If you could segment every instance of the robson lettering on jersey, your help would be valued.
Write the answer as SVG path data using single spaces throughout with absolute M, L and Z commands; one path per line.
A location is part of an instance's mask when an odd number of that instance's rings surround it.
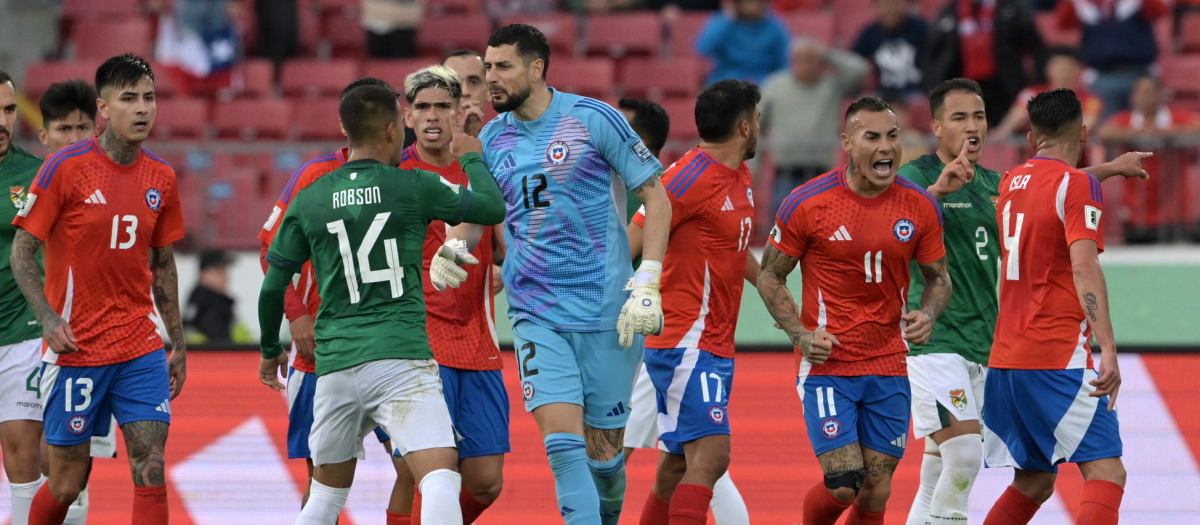
M 337 191 L 332 194 L 332 208 L 335 209 L 346 206 L 355 205 L 364 205 L 381 203 L 381 200 L 379 187 L 375 186 L 367 188 L 356 188 Z

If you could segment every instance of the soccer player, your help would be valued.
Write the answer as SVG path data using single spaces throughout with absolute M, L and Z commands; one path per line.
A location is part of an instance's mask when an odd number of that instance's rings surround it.
M 724 478 L 739 502 L 741 497 L 727 477 L 730 449 L 728 401 L 733 387 L 734 334 L 748 265 L 757 269 L 759 263 L 748 248 L 753 231 L 754 204 L 750 171 L 744 161 L 755 157 L 759 132 L 757 105 L 761 97 L 756 85 L 727 78 L 708 87 L 699 96 L 694 110 L 701 143 L 672 165 L 661 178 L 672 204 L 671 236 L 664 261 L 664 332 L 647 337 L 644 361 L 656 392 L 660 455 L 654 486 L 643 508 L 640 524 L 704 525 L 718 481 Z M 639 211 L 628 229 L 639 229 L 645 218 Z M 742 516 L 734 516 L 734 522 L 750 523 L 742 502 Z
M 1097 257 L 1103 249 L 1102 192 L 1098 179 L 1075 168 L 1089 140 L 1080 99 L 1069 89 L 1056 89 L 1035 96 L 1027 105 L 1032 127 L 1028 140 L 1037 156 L 1008 172 L 1001 181 L 996 215 L 1003 235 L 999 314 L 985 388 L 987 407 L 983 419 L 1004 443 L 1007 454 L 987 457 L 988 466 L 1016 466 L 1014 481 L 988 514 L 984 525 L 1015 525 L 1029 523 L 1041 504 L 1052 495 L 1059 462 L 1077 463 L 1085 480 L 1078 524 L 1084 525 L 1117 525 L 1126 473 L 1120 458 L 1122 450 L 1115 405 L 1121 381 L 1103 271 Z M 1102 351 L 1099 373 L 1094 370 L 1089 341 L 1094 336 Z
M 319 377 L 314 398 L 314 420 L 310 442 L 315 467 L 310 497 L 296 524 L 333 524 L 346 502 L 365 433 L 380 425 L 392 438 L 395 456 L 402 457 L 418 480 L 424 497 L 421 521 L 429 525 L 461 524 L 455 435 L 425 330 L 420 251 L 430 220 L 498 224 L 505 214 L 499 190 L 481 160 L 479 139 L 457 133 L 451 147 L 475 189 L 471 191 L 429 172 L 397 170 L 403 137 L 399 103 L 392 89 L 370 85 L 354 88 L 341 99 L 338 115 L 351 143 L 347 163 L 296 193 L 267 254 L 269 267 L 259 299 L 263 357 L 259 369 L 260 380 L 281 391 L 284 387 L 275 376 L 288 362 L 276 335 L 283 314 L 286 289 L 293 275 L 310 259 L 323 297 L 316 327 L 316 372 Z
M 493 247 L 498 230 L 488 226 L 472 255 L 481 264 L 465 268 L 469 276 L 456 290 L 438 293 L 429 281 L 425 283 L 426 327 L 443 386 L 442 390 L 456 430 L 461 436 L 458 445 L 459 468 L 464 481 L 460 500 L 464 523 L 473 523 L 499 496 L 502 487 L 504 456 L 509 450 L 509 399 L 503 383 L 502 362 L 495 333 L 492 285 Z M 463 112 L 465 84 L 454 71 L 444 66 L 432 66 L 409 75 L 405 83 L 405 95 L 408 105 L 404 111 L 406 126 L 415 130 L 418 142 L 402 151 L 400 165 L 401 169 L 419 169 L 436 173 L 451 183 L 466 186 L 468 179 L 449 148 L 456 131 L 452 125 L 456 118 L 464 121 L 464 129 L 472 120 Z M 423 263 L 426 270 L 434 255 L 445 242 L 449 224 L 436 220 L 430 223 L 423 247 Z M 411 474 L 401 465 L 402 477 L 412 486 Z M 418 497 L 411 514 L 417 522 L 419 501 Z
M 10 187 L 11 206 L 4 205 L 0 214 L 0 329 L 0 385 L 4 385 L 0 402 L 0 447 L 3 451 L 3 460 L 11 491 L 12 524 L 23 525 L 28 523 L 30 508 L 43 479 L 39 470 L 39 442 L 42 431 L 43 407 L 38 390 L 38 375 L 42 351 L 41 331 L 33 311 L 23 297 L 15 279 L 15 272 L 9 261 L 17 229 L 10 224 L 25 204 L 34 179 L 42 163 L 42 159 L 12 144 L 13 136 L 18 126 L 15 84 L 7 72 L 0 70 L 0 183 Z M 40 283 L 40 270 L 35 267 L 38 278 Z
M 485 81 L 486 73 L 483 61 L 483 56 L 473 50 L 457 50 L 448 54 L 441 64 L 453 70 L 459 77 L 462 85 L 462 95 L 460 103 L 460 112 L 464 121 L 464 130 L 473 136 L 478 136 L 486 122 L 485 111 L 487 106 L 488 88 Z
M 305 458 L 308 468 L 309 482 L 302 500 L 302 505 L 307 502 L 313 474 L 313 466 L 309 440 L 313 423 L 313 400 L 318 379 L 314 362 L 315 335 L 314 327 L 321 300 L 311 262 L 307 261 L 302 266 L 299 280 L 287 288 L 285 294 L 285 310 L 295 349 L 295 356 L 286 375 L 289 411 L 288 442 L 288 459 Z M 293 174 L 258 237 L 262 243 L 260 258 L 265 273 L 269 268 L 266 255 L 280 225 L 279 220 L 289 207 L 296 194 L 321 177 L 342 166 L 348 157 L 349 147 L 345 147 L 318 157 L 304 164 Z M 389 525 L 400 523 L 404 512 L 411 504 L 411 476 L 397 458 L 393 463 L 398 475 L 387 510 Z M 355 80 L 342 90 L 341 96 L 360 86 L 369 85 L 392 89 L 385 81 L 370 76 Z M 375 434 L 389 454 L 392 450 L 389 437 L 378 428 Z M 407 481 L 400 479 L 401 472 L 408 476 Z
M 903 454 L 908 431 L 910 392 L 905 363 L 906 343 L 926 344 L 935 323 L 951 297 L 951 283 L 946 263 L 941 212 L 934 198 L 924 189 L 894 174 L 901 154 L 898 122 L 887 103 L 874 97 L 861 97 L 847 108 L 842 143 L 851 163 L 798 187 L 783 201 L 764 253 L 757 286 L 769 312 L 797 347 L 798 385 L 809 436 L 825 477 L 806 494 L 803 512 L 804 525 L 832 525 L 853 502 L 854 509 L 847 524 L 882 524 L 892 476 Z M 914 258 L 920 266 L 925 284 L 921 309 L 907 309 L 906 294 L 910 281 L 907 265 Z M 803 306 L 799 312 L 785 280 L 799 262 L 802 268 Z
M 617 524 L 623 502 L 625 483 L 623 436 L 633 381 L 641 351 L 640 336 L 661 331 L 662 317 L 659 283 L 672 206 L 654 174 L 662 167 L 618 111 L 599 101 L 554 90 L 545 84 L 551 57 L 546 37 L 533 26 L 514 24 L 500 28 L 490 36 L 484 58 L 493 106 L 501 114 L 481 132 L 486 160 L 500 184 L 507 206 L 505 242 L 508 249 L 503 269 L 526 410 L 531 412 L 541 431 L 556 484 L 558 509 L 569 525 Z M 462 279 L 454 274 L 483 232 L 476 224 L 453 228 L 430 268 L 432 282 L 438 289 Z M 622 290 L 631 272 L 620 183 L 634 190 L 647 208 L 642 263 L 630 284 L 631 294 Z
M 186 379 L 186 349 L 178 300 L 177 279 L 172 243 L 185 236 L 174 170 L 165 161 L 141 147 L 156 117 L 154 74 L 144 58 L 129 54 L 108 58 L 97 70 L 98 111 L 107 121 L 105 133 L 56 152 L 45 161 L 14 224 L 17 228 L 11 263 L 19 286 L 41 323 L 46 351 L 40 385 L 45 407 L 45 439 L 52 449 L 49 480 L 39 491 L 31 508 L 31 525 L 61 524 L 87 478 L 92 435 L 107 435 L 114 415 L 124 436 L 135 488 L 132 514 L 135 523 L 167 524 L 168 512 L 164 451 L 170 420 L 170 400 L 179 395 Z M 155 306 L 167 328 L 173 348 L 168 358 L 156 328 Z M 45 244 L 46 281 L 44 291 L 35 253 Z

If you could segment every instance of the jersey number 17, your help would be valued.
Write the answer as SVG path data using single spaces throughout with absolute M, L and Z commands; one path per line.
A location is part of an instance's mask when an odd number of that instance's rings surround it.
M 387 264 L 387 268 L 374 270 L 370 268 L 369 254 L 373 250 L 378 238 L 392 212 L 382 212 L 377 214 L 357 250 L 353 254 L 344 221 L 340 220 L 327 223 L 327 228 L 330 233 L 336 235 L 341 256 L 351 304 L 357 304 L 360 300 L 359 273 L 363 284 L 379 282 L 386 282 L 390 284 L 392 299 L 403 296 L 403 269 L 400 264 L 396 240 L 392 237 L 383 241 Z M 355 256 L 357 254 L 358 273 L 355 268 Z

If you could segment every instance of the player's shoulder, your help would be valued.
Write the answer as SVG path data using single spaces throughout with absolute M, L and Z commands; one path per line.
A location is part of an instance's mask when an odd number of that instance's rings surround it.
M 413 144 L 403 150 L 400 157 L 399 167 L 402 169 L 412 169 L 416 167 L 420 161 L 419 155 L 416 149 L 416 145 Z
M 944 165 L 935 153 L 931 153 L 919 157 L 900 167 L 896 174 L 914 182 L 931 184 L 936 181 Z
M 556 95 L 562 98 L 560 107 L 565 108 L 563 113 L 584 123 L 594 133 L 597 129 L 610 131 L 622 140 L 628 140 L 632 134 L 632 130 L 629 126 L 623 114 L 606 102 L 583 96 L 559 91 Z
M 4 172 L 0 174 L 0 178 L 16 182 L 29 183 L 36 175 L 43 163 L 44 159 L 21 148 L 15 145 L 10 145 L 5 166 Z
M 168 179 L 174 181 L 176 178 L 176 172 L 169 162 L 147 149 L 143 147 L 142 151 L 148 164 L 157 177 Z
M 40 165 L 44 160 L 43 158 L 24 149 L 18 146 L 10 144 L 9 154 L 14 156 L 13 157 L 12 161 L 19 162 L 22 166 L 26 166 L 30 164 L 35 164 Z
M 705 186 L 704 179 L 701 175 L 706 169 L 717 162 L 701 148 L 694 148 L 665 170 L 662 179 L 668 193 L 678 199 L 690 191 L 703 191 L 693 189 Z
M 942 219 L 941 207 L 934 196 L 923 187 L 903 177 L 897 176 L 895 180 L 896 189 L 902 194 L 914 199 L 918 207 L 923 207 L 927 205 L 934 211 L 940 223 Z
M 58 174 L 68 172 L 78 164 L 89 161 L 95 155 L 100 154 L 94 139 L 88 139 L 63 148 L 46 158 L 35 180 L 35 186 L 45 190 Z
M 479 137 L 481 141 L 485 143 L 494 138 L 511 123 L 512 117 L 512 112 L 505 112 L 500 114 L 484 125 L 480 132 Z
M 792 190 L 782 203 L 778 211 L 777 217 L 780 222 L 787 224 L 797 211 L 826 196 L 835 194 L 828 191 L 840 186 L 845 167 L 841 167 L 811 180 Z
M 304 189 L 323 176 L 335 170 L 343 164 L 345 160 L 340 149 L 314 158 L 301 165 L 291 176 L 279 200 L 288 204 L 300 190 Z

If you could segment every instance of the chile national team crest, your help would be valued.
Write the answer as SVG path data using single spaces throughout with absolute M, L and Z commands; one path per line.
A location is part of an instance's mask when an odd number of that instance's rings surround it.
M 752 207 L 754 206 L 754 202 L 752 188 L 748 187 L 747 188 L 747 198 L 749 203 Z
M 726 420 L 726 413 L 723 407 L 716 405 L 711 407 L 708 411 L 709 416 L 711 421 L 715 424 L 720 425 L 724 424 Z
M 145 201 L 152 211 L 157 211 L 160 209 L 162 202 L 160 192 L 154 188 L 150 188 L 145 195 Z
M 78 435 L 83 433 L 87 426 L 87 420 L 85 416 L 77 415 L 68 420 L 68 430 L 73 434 Z
M 821 428 L 822 432 L 826 438 L 834 438 L 840 435 L 841 428 L 840 427 L 840 422 L 836 419 L 830 418 L 823 421 Z
M 907 242 L 911 240 L 915 231 L 915 226 L 909 219 L 901 219 L 895 223 L 893 229 L 894 234 L 897 239 L 902 242 Z
M 560 166 L 566 163 L 569 158 L 570 153 L 570 149 L 567 143 L 562 141 L 555 141 L 550 143 L 546 151 L 546 158 L 549 163 L 555 166 Z
M 528 402 L 532 400 L 535 394 L 535 387 L 531 381 L 525 381 L 522 386 L 522 390 L 524 401 Z

